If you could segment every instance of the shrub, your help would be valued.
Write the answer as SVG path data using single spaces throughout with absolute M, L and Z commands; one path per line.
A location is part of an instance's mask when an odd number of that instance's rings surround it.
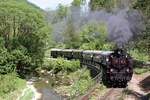
M 86 49 L 95 50 L 110 49 L 112 49 L 114 46 L 112 43 L 108 42 L 107 36 L 107 32 L 106 25 L 104 23 L 100 22 L 96 22 L 92 21 L 94 22 L 90 22 L 82 27 L 81 28 L 79 32 L 78 32 L 80 35 L 81 40 L 80 43 L 81 41 L 80 49 L 83 49 L 88 50 Z
M 62 71 L 73 72 L 80 68 L 80 62 L 78 61 L 73 60 L 71 61 L 65 60 L 62 58 L 54 59 L 50 58 L 49 60 L 49 58 L 45 58 L 44 63 L 42 67 L 42 69 L 51 70 L 53 69 L 55 71 Z
M 14 72 L 16 67 L 15 64 L 13 62 L 12 58 L 13 59 L 14 58 L 9 52 L 8 53 L 6 49 L 0 49 L 0 74 L 4 74 L 13 72 L 13 70 Z
M 135 74 L 142 74 L 150 71 L 150 68 L 135 68 L 134 71 Z
M 0 81 L 1 79 L 0 86 L 0 97 L 4 99 L 4 98 L 8 97 L 6 96 L 8 95 L 14 91 L 18 90 L 24 87 L 25 85 L 25 81 L 17 77 L 18 76 L 14 73 L 9 73 L 11 74 L 4 75 L 0 75 Z
M 27 52 L 26 54 L 26 51 L 21 49 L 17 49 L 12 51 L 11 50 L 11 54 L 13 58 L 12 57 L 13 64 L 15 64 L 16 69 L 15 67 L 16 71 L 20 74 L 19 75 L 23 76 L 28 73 L 32 71 L 33 67 L 32 69 L 32 63 L 31 58 L 28 54 Z
M 17 71 L 20 71 L 20 73 L 24 73 L 22 72 L 26 70 L 23 69 L 28 69 L 26 68 L 31 67 L 31 60 L 30 56 L 28 56 L 24 50 L 20 49 L 16 49 L 9 52 L 7 49 L 3 48 L 4 49 L 0 49 L 0 74 L 5 74 L 15 72 L 17 68 Z
M 77 80 L 73 80 L 76 81 L 69 87 L 70 89 L 70 94 L 71 96 L 75 96 L 77 91 L 79 94 L 84 94 L 87 90 L 90 85 L 94 83 L 93 82 L 91 79 L 89 70 L 85 70 L 87 71 L 81 72 L 83 71 L 79 72 L 78 71 L 72 74 L 74 74 L 74 77 L 78 77 Z
M 139 60 L 144 61 L 148 61 L 149 57 L 147 56 L 149 55 L 144 52 L 141 52 L 137 49 L 132 49 L 134 50 L 130 50 L 129 53 L 130 53 L 132 57 L 135 57 L 133 58 Z

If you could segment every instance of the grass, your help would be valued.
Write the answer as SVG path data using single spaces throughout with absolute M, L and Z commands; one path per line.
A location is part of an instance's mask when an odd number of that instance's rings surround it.
M 24 89 L 26 85 L 26 81 L 22 79 L 19 78 L 15 73 L 11 73 L 11 74 L 4 75 L 0 75 L 0 81 L 1 79 L 0 86 L 0 100 L 16 100 L 19 95 L 21 95 L 21 93 L 23 89 L 23 87 Z
M 89 72 L 87 69 L 82 75 L 81 72 L 83 71 L 79 70 L 77 71 L 76 71 L 72 73 L 68 74 L 66 78 L 68 78 L 71 84 L 69 85 L 62 84 L 61 86 L 56 87 L 56 91 L 62 95 L 69 97 L 75 95 L 76 91 L 77 91 L 81 94 L 85 92 L 87 87 L 88 87 L 91 82 L 90 79 L 91 79 L 90 76 Z
M 32 100 L 34 94 L 32 90 L 31 89 L 27 89 L 25 92 L 24 96 L 21 97 L 20 100 Z
M 79 70 L 69 75 L 73 78 L 70 79 L 73 79 L 73 84 L 69 87 L 70 91 L 67 91 L 71 94 L 69 95 L 72 96 L 76 95 L 76 91 L 78 95 L 79 94 L 84 94 L 89 86 L 93 83 L 91 80 L 90 74 L 89 70 L 85 70 L 83 73 L 83 70 Z
M 149 55 L 147 53 L 141 52 L 137 49 L 133 49 L 135 50 L 130 50 L 129 53 L 133 58 L 134 59 L 141 61 L 145 61 L 145 62 L 149 60 Z M 134 71 L 134 73 L 137 74 L 142 74 L 147 72 L 150 71 L 150 68 L 146 67 L 142 66 L 144 67 L 141 66 L 143 65 L 135 64 L 134 68 L 135 66 Z
M 102 84 L 97 84 L 95 89 L 89 97 L 89 100 L 96 100 L 97 98 L 98 97 L 102 95 L 104 95 L 104 94 L 106 90 L 106 86 L 105 86 Z
M 146 67 L 144 68 L 134 68 L 134 73 L 137 74 L 142 74 L 150 71 L 150 67 Z
M 89 87 L 91 88 L 91 85 L 95 84 L 93 83 L 95 82 L 91 80 L 93 79 L 91 79 L 89 70 L 83 70 L 79 69 L 78 71 L 73 72 L 69 74 L 68 74 L 66 78 L 68 78 L 69 79 L 71 84 L 67 85 L 63 84 L 56 87 L 55 90 L 56 91 L 63 96 L 68 98 L 72 100 L 75 98 L 77 97 L 75 96 L 81 95 L 86 93 Z M 101 84 L 95 86 L 99 89 L 98 90 L 102 91 L 104 88 L 105 87 Z
M 149 57 L 147 53 L 141 52 L 136 49 L 132 50 L 130 50 L 129 53 L 133 58 L 141 61 L 148 61 L 149 59 Z

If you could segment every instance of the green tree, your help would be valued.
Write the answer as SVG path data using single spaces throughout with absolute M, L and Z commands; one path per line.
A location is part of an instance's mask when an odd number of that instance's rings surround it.
M 0 37 L 2 37 L 4 41 L 4 47 L 8 53 L 8 54 L 13 55 L 16 57 L 16 53 L 19 57 L 20 55 L 20 59 L 25 60 L 18 63 L 11 63 L 14 64 L 19 64 L 19 66 L 24 66 L 26 62 L 23 62 L 26 60 L 26 54 L 30 59 L 31 57 L 31 61 L 30 65 L 34 68 L 39 66 L 42 64 L 44 55 L 45 48 L 47 45 L 45 44 L 48 44 L 48 34 L 49 32 L 43 16 L 45 14 L 39 8 L 29 3 L 25 0 L 1 0 L 0 3 Z M 13 54 L 10 53 L 15 50 L 19 50 L 17 52 L 13 52 Z M 22 53 L 23 55 L 21 58 Z M 9 62 L 9 60 L 6 61 Z M 23 47 L 23 51 L 22 49 Z
M 63 4 L 59 4 L 57 11 L 57 14 L 58 18 L 62 19 L 63 18 L 67 16 L 67 7 L 62 5 Z
M 80 39 L 79 34 L 76 33 L 74 28 L 72 19 L 73 18 L 69 17 L 67 23 L 67 28 L 65 32 L 63 33 L 64 35 L 64 43 L 66 44 L 66 48 L 79 48 L 80 44 L 79 43 Z
M 83 0 L 73 0 L 72 5 L 73 6 L 80 7 L 80 5 L 82 1 Z
M 106 37 L 107 37 L 107 33 L 106 26 L 104 23 L 92 22 L 93 23 L 89 23 L 83 26 L 79 32 L 80 34 L 81 40 L 80 38 L 81 42 L 80 40 L 81 44 L 80 49 L 87 49 L 94 50 L 109 49 L 113 48 L 113 44 L 112 44 L 108 41 Z
M 149 14 L 150 8 L 150 1 L 148 0 L 134 0 L 134 1 L 133 5 L 132 5 L 134 9 L 136 9 L 141 10 L 145 17 L 146 23 L 146 28 L 145 33 L 144 31 L 142 35 L 141 33 L 141 36 L 137 39 L 141 41 L 137 42 L 139 43 L 135 45 L 139 48 L 142 48 L 144 51 L 146 47 L 147 48 L 149 48 L 145 50 L 148 52 L 148 54 L 150 54 L 150 12 Z M 150 59 L 150 55 L 149 55 L 149 59 Z
M 98 10 L 106 8 L 106 9 L 110 10 L 110 8 L 114 8 L 116 6 L 117 0 L 91 0 L 90 3 L 91 10 Z

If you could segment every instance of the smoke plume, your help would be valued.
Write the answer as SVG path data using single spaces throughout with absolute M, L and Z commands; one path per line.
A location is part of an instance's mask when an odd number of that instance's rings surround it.
M 137 37 L 140 33 L 140 32 L 144 30 L 144 24 L 142 15 L 136 10 L 135 10 L 124 9 L 120 10 L 110 16 L 107 23 L 108 29 L 108 35 L 109 39 L 117 44 L 117 46 L 121 47 L 128 43 L 131 39 L 132 40 Z
M 53 34 L 52 34 L 55 41 L 59 42 L 63 41 L 64 36 L 63 38 L 62 32 L 63 34 L 67 28 L 67 21 L 70 20 L 71 20 L 73 24 L 74 30 L 75 31 L 79 30 L 82 26 L 92 21 L 99 22 L 105 22 L 107 26 L 108 35 L 108 39 L 115 43 L 118 47 L 122 47 L 130 41 L 135 39 L 145 28 L 145 27 L 142 15 L 139 11 L 131 9 L 130 10 L 128 6 L 129 2 L 129 0 L 127 0 L 128 2 L 128 3 L 124 3 L 127 1 L 125 0 L 121 1 L 123 2 L 119 2 L 118 8 L 110 11 L 109 12 L 105 10 L 95 11 L 90 11 L 88 8 L 88 11 L 86 11 L 80 8 L 74 7 L 69 8 L 72 10 L 68 11 L 67 16 L 60 20 L 55 23 L 52 24 L 53 28 Z M 50 21 L 52 21 L 56 18 L 55 17 L 53 18 L 52 14 L 48 14 L 47 18 L 52 20 Z M 84 5 L 87 6 L 89 5 Z M 87 2 L 86 4 L 88 4 Z M 84 6 L 83 8 L 85 8 Z

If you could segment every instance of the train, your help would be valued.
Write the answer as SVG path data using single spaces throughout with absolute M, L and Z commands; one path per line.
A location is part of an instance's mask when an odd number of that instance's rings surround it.
M 61 57 L 65 58 L 69 60 L 73 59 L 77 59 L 80 60 L 81 66 L 85 65 L 89 68 L 91 73 L 91 77 L 94 77 L 100 73 L 101 73 L 101 79 L 104 85 L 105 85 L 108 87 L 126 87 L 128 82 L 131 80 L 133 73 L 133 60 L 131 56 L 125 50 L 118 48 L 112 51 L 108 51 L 92 50 L 84 50 L 66 49 L 51 49 L 51 57 L 55 58 L 60 57 Z

